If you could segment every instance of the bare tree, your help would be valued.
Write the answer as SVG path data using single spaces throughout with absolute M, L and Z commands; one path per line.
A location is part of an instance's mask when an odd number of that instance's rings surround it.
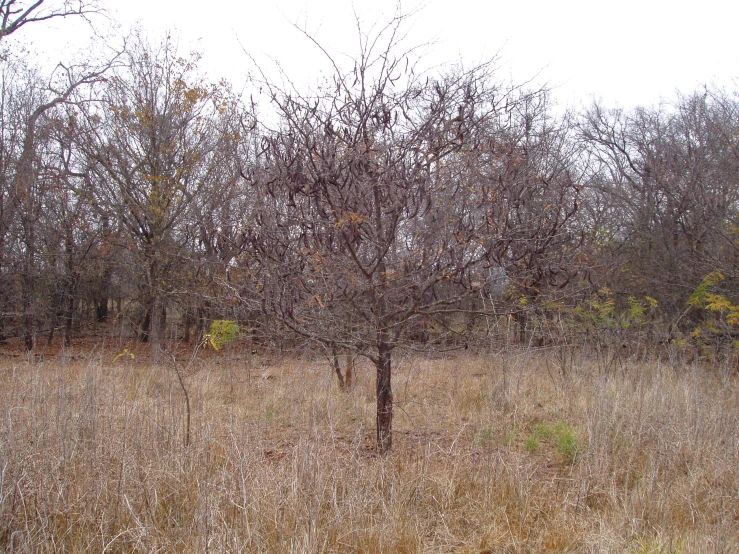
M 706 275 L 718 267 L 729 269 L 736 266 L 737 252 L 724 238 L 736 211 L 739 190 L 737 179 L 738 159 L 733 145 L 736 125 L 732 115 L 732 103 L 726 98 L 704 92 L 680 97 L 673 103 L 651 108 L 639 108 L 629 112 L 609 110 L 595 104 L 582 118 L 581 133 L 591 154 L 590 187 L 592 198 L 607 209 L 599 229 L 601 265 L 616 271 L 601 276 L 619 291 L 631 294 L 648 294 L 657 298 L 664 313 L 675 319 L 684 311 L 686 300 Z
M 74 16 L 86 17 L 100 11 L 99 3 L 95 0 L 64 0 L 60 2 L 52 2 L 50 8 L 44 5 L 45 0 L 0 0 L 0 41 L 28 24 L 46 21 L 53 19 Z
M 15 300 L 20 297 L 20 281 L 23 256 L 22 242 L 24 226 L 22 222 L 28 216 L 23 212 L 22 190 L 17 190 L 15 184 L 22 180 L 20 163 L 24 150 L 26 160 L 31 158 L 31 149 L 27 140 L 27 123 L 37 106 L 45 102 L 44 83 L 39 74 L 20 61 L 2 65 L 0 78 L 2 85 L 0 124 L 2 130 L 0 156 L 0 277 L 3 317 L 2 321 L 3 333 L 9 322 L 16 319 L 22 309 Z
M 527 243 L 539 227 L 511 216 L 518 208 L 513 204 L 527 194 L 513 191 L 523 183 L 504 171 L 509 158 L 528 159 L 525 145 L 517 138 L 520 121 L 512 112 L 543 93 L 500 87 L 493 79 L 491 63 L 468 69 L 454 68 L 436 77 L 416 75 L 411 52 L 397 53 L 404 17 L 398 16 L 376 34 L 360 34 L 360 50 L 351 70 L 344 72 L 330 56 L 336 73 L 316 94 L 308 96 L 264 82 L 281 117 L 279 127 L 264 133 L 261 169 L 254 179 L 264 190 L 252 236 L 253 251 L 249 260 L 255 285 L 251 293 L 260 299 L 263 311 L 299 335 L 324 344 L 330 352 L 338 348 L 353 351 L 371 360 L 376 369 L 377 447 L 384 454 L 392 447 L 393 394 L 391 383 L 393 350 L 404 344 L 421 321 L 452 319 L 479 307 L 465 302 L 499 279 L 505 265 L 526 255 L 513 254 L 513 245 Z M 571 197 L 578 190 L 570 185 L 570 194 L 551 195 L 551 201 L 565 204 L 549 226 L 551 238 L 560 235 L 559 225 L 577 208 Z M 466 332 L 451 324 L 448 329 L 463 346 Z M 541 182 L 560 177 L 542 173 Z
M 197 223 L 193 218 L 204 197 L 213 195 L 214 201 L 221 198 L 219 190 L 228 186 L 238 178 L 238 167 L 230 161 L 231 145 L 239 140 L 238 115 L 234 110 L 234 102 L 225 86 L 206 85 L 196 72 L 197 58 L 181 59 L 169 38 L 154 49 L 139 37 L 127 54 L 125 70 L 110 78 L 103 94 L 104 109 L 88 112 L 88 134 L 84 143 L 92 165 L 94 197 L 102 213 L 117 220 L 126 231 L 137 264 L 132 269 L 141 288 L 143 312 L 142 334 L 151 344 L 153 362 L 159 361 L 168 302 L 176 292 L 178 275 L 186 272 L 184 267 Z
M 60 64 L 47 83 L 25 69 L 20 72 L 28 77 L 19 83 L 3 79 L 3 84 L 13 87 L 13 99 L 7 98 L 3 106 L 3 121 L 11 124 L 4 134 L 2 220 L 0 224 L 0 239 L 4 250 L 9 231 L 13 230 L 16 242 L 15 265 L 20 268 L 17 293 L 22 300 L 23 326 L 26 349 L 34 348 L 37 324 L 41 311 L 37 303 L 39 296 L 38 263 L 42 248 L 44 209 L 49 206 L 49 196 L 64 169 L 60 164 L 52 137 L 57 120 L 54 116 L 62 106 L 81 103 L 80 97 L 74 96 L 82 89 L 88 89 L 101 81 L 103 75 L 114 62 L 106 62 L 95 67 L 87 66 L 68 67 Z M 19 76 L 12 62 L 5 65 L 4 77 Z M 3 253 L 0 263 L 7 262 Z M 18 85 L 28 88 L 18 91 Z
M 526 96 L 506 110 L 508 119 L 504 128 L 491 136 L 498 136 L 493 144 L 488 145 L 489 154 L 479 160 L 478 184 L 496 198 L 492 205 L 496 213 L 494 233 L 499 239 L 494 259 L 504 270 L 509 282 L 508 296 L 516 303 L 511 312 L 519 324 L 521 342 L 527 341 L 527 322 L 530 312 L 542 312 L 536 301 L 551 301 L 551 295 L 562 296 L 561 291 L 584 266 L 579 259 L 585 236 L 579 209 L 583 187 L 581 183 L 582 167 L 579 148 L 572 137 L 572 117 L 569 113 L 557 118 L 551 114 L 549 94 L 542 92 Z

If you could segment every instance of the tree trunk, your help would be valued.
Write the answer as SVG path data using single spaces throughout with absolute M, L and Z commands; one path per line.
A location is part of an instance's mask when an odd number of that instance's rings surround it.
M 349 352 L 347 352 L 346 357 L 345 382 L 346 389 L 351 389 L 353 382 L 354 359 L 353 355 Z
M 148 314 L 150 318 L 149 340 L 151 352 L 151 363 L 154 365 L 159 365 L 161 361 L 162 349 L 161 344 L 165 322 L 166 313 L 161 296 L 161 291 L 159 277 L 158 264 L 154 254 L 149 252 L 147 256 L 149 260 L 148 263 L 148 275 L 147 273 L 149 299 Z
M 377 266 L 372 276 L 373 283 L 374 311 L 376 330 L 377 357 L 376 362 L 376 407 L 377 449 L 382 456 L 392 449 L 392 428 L 393 400 L 391 384 L 391 356 L 392 348 L 389 342 L 388 310 L 386 293 L 388 288 L 385 258 L 387 250 L 383 245 L 389 245 L 384 226 L 382 188 L 380 182 L 375 181 L 373 186 L 374 212 L 375 255 L 377 260 Z
M 332 346 L 331 353 L 332 363 L 334 371 L 336 374 L 339 382 L 339 386 L 342 391 L 346 388 L 346 383 L 340 367 L 338 352 L 337 346 Z
M 96 300 L 96 321 L 99 323 L 103 323 L 107 321 L 108 316 L 109 312 L 108 307 L 108 296 L 102 296 Z
M 109 314 L 109 305 L 112 271 L 108 265 L 108 260 L 104 259 L 103 261 L 106 265 L 101 275 L 95 300 L 96 320 L 99 323 L 103 323 L 107 321 Z M 107 228 L 107 219 L 104 223 Z
M 50 298 L 51 316 L 49 324 L 49 331 L 47 337 L 47 346 L 52 346 L 56 328 L 60 323 L 64 315 L 64 304 L 65 300 L 63 294 L 53 293 Z
M 159 365 L 161 361 L 161 356 L 162 350 L 161 346 L 162 332 L 162 313 L 163 309 L 159 297 L 155 294 L 150 305 L 151 321 L 150 333 L 149 338 L 151 350 L 151 363 L 154 365 Z
M 71 347 L 71 336 L 80 279 L 79 269 L 74 252 L 74 236 L 72 231 L 68 226 L 66 236 L 66 249 L 67 267 L 68 275 L 66 281 L 64 304 L 63 310 L 64 328 L 64 347 Z
M 5 344 L 7 340 L 5 333 L 5 327 L 4 322 L 2 317 L 0 317 L 0 344 Z M 0 291 L 0 311 L 6 311 L 6 297 L 4 293 Z
M 183 325 L 183 341 L 185 344 L 189 344 L 191 339 L 191 335 L 192 319 L 190 308 L 189 308 L 184 312 Z
M 161 316 L 160 323 L 160 336 L 163 340 L 167 338 L 167 310 L 165 302 L 160 302 L 160 318 Z
M 73 325 L 74 316 L 75 300 L 75 294 L 70 294 L 67 300 L 67 304 L 66 308 L 65 319 L 64 346 L 69 348 L 71 345 L 71 337 Z
M 517 325 L 518 337 L 518 342 L 523 345 L 527 343 L 527 316 L 525 312 L 521 311 L 513 312 L 513 317 Z
M 35 348 L 36 338 L 36 301 L 35 294 L 36 278 L 35 255 L 36 251 L 35 238 L 35 223 L 34 216 L 29 200 L 25 208 L 27 221 L 25 221 L 23 226 L 25 250 L 23 262 L 23 272 L 21 282 L 22 290 L 24 339 L 26 350 L 30 351 Z M 30 185 L 29 187 L 28 196 L 31 197 Z
M 27 262 L 22 281 L 23 314 L 24 340 L 26 350 L 30 351 L 34 349 L 35 345 L 35 334 L 34 299 L 34 280 L 31 271 L 33 266 L 32 262 Z
M 379 454 L 385 454 L 391 450 L 392 444 L 393 395 L 391 385 L 391 349 L 387 343 L 380 343 L 378 346 L 378 357 L 376 365 L 377 372 L 376 383 L 376 391 L 377 413 L 376 419 L 377 425 L 377 446 Z
M 147 306 L 143 321 L 142 322 L 139 329 L 139 338 L 140 342 L 145 343 L 149 342 L 151 323 L 151 302 Z

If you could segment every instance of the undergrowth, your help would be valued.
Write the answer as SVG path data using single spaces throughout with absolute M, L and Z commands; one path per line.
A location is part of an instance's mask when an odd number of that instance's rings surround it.
M 0 548 L 8 552 L 418 552 L 494 553 L 543 552 L 641 553 L 735 552 L 739 550 L 739 411 L 737 382 L 717 376 L 711 368 L 632 364 L 617 373 L 598 372 L 584 359 L 563 374 L 549 371 L 545 354 L 522 352 L 445 360 L 400 358 L 394 378 L 396 409 L 393 453 L 379 458 L 374 451 L 374 382 L 371 367 L 358 365 L 354 389 L 341 393 L 327 364 L 311 360 L 284 360 L 247 368 L 236 352 L 202 364 L 186 378 L 193 405 L 190 446 L 183 444 L 185 404 L 173 368 L 151 368 L 138 357 L 124 356 L 113 362 L 114 353 L 37 363 L 9 358 L 0 367 Z

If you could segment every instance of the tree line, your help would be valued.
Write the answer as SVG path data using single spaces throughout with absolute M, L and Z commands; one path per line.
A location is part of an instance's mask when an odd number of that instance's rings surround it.
M 233 92 L 228 82 L 210 83 L 200 74 L 198 55 L 183 55 L 170 37 L 154 44 L 139 31 L 106 61 L 58 67 L 46 76 L 26 57 L 3 51 L 0 84 L 0 341 L 21 337 L 28 351 L 55 340 L 71 346 L 76 337 L 94 332 L 136 337 L 151 344 L 152 361 L 158 364 L 169 341 L 194 341 L 215 320 L 235 320 L 255 344 L 308 342 L 332 353 L 337 372 L 339 351 L 364 356 L 376 366 L 378 447 L 383 453 L 392 447 L 392 359 L 395 349 L 451 350 L 511 342 L 561 347 L 589 344 L 609 365 L 626 343 L 685 356 L 732 360 L 737 322 L 739 150 L 739 103 L 735 92 L 708 86 L 655 106 L 623 110 L 595 103 L 576 112 L 556 107 L 548 90 L 498 80 L 493 63 L 421 71 L 413 51 L 400 48 L 404 18 L 399 16 L 375 33 L 360 35 L 360 50 L 348 68 L 323 51 L 334 71 L 307 92 L 256 68 L 251 84 L 267 99 L 262 106 Z M 22 12 L 6 21 L 1 39 L 22 26 Z

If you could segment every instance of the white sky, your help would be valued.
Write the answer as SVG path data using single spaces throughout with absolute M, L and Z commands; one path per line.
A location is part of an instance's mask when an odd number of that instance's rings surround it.
M 486 1 L 463 0 L 428 0 L 424 8 L 410 21 L 408 46 L 435 41 L 427 49 L 427 65 L 462 60 L 467 66 L 499 54 L 500 78 L 518 83 L 532 78 L 536 84 L 549 83 L 561 105 L 587 104 L 593 95 L 609 104 L 627 107 L 673 97 L 676 89 L 689 92 L 703 82 L 731 86 L 739 75 L 739 41 L 737 37 L 739 3 L 728 0 L 703 0 L 699 2 L 679 0 L 622 0 L 618 2 L 575 0 Z M 204 53 L 201 67 L 213 81 L 226 76 L 239 90 L 251 65 L 241 46 L 262 63 L 269 66 L 269 57 L 279 61 L 291 77 L 299 82 L 313 82 L 327 66 L 318 49 L 291 25 L 295 22 L 306 28 L 333 53 L 353 55 L 357 42 L 353 9 L 368 26 L 395 13 L 396 0 L 353 1 L 331 0 L 106 0 L 112 15 L 128 28 L 138 22 L 153 35 L 173 29 L 179 36 L 183 50 L 195 49 Z M 42 28 L 29 26 L 25 32 L 37 49 L 52 58 L 66 55 L 63 37 L 69 37 L 69 21 L 61 21 Z M 75 26 L 76 40 L 90 32 Z M 404 2 L 406 12 L 418 4 Z

